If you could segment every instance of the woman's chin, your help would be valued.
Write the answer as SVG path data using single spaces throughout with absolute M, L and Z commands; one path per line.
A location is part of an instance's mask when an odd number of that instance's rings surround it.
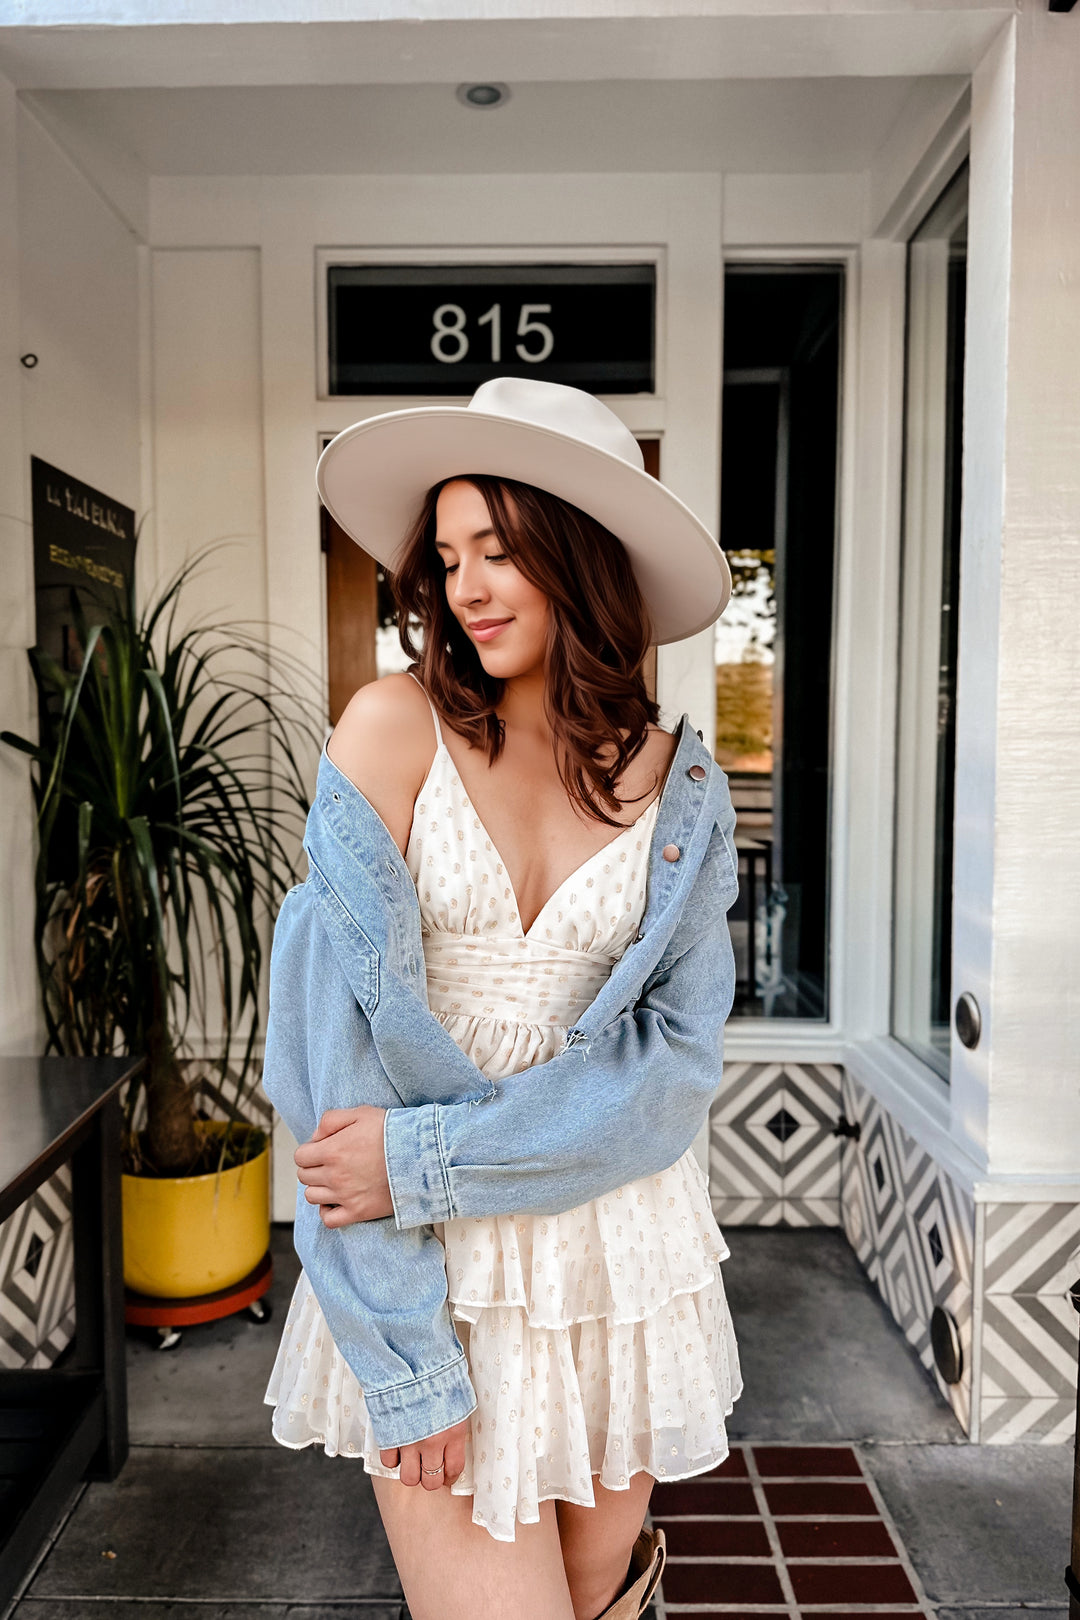
M 492 647 L 477 647 L 476 650 L 486 673 L 496 679 L 507 680 L 519 678 L 533 673 L 543 667 L 543 655 L 529 657 L 509 648 L 499 649 Z

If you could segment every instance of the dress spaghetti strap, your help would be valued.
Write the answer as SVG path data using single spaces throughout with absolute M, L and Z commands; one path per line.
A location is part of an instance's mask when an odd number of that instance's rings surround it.
M 438 713 L 428 693 L 417 676 L 411 670 L 407 672 L 420 687 L 428 701 L 434 723 L 438 749 L 444 745 Z

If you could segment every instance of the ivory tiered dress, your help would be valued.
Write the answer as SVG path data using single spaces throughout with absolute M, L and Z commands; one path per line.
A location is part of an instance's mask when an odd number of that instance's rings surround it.
M 705 1174 L 690 1149 L 677 1163 L 559 1215 L 524 1214 L 458 1219 L 433 1227 L 445 1248 L 449 1304 L 477 1397 L 463 1471 L 451 1491 L 473 1496 L 472 1520 L 500 1541 L 513 1541 L 516 1522 L 537 1522 L 539 1501 L 553 1497 L 593 1506 L 593 1475 L 608 1489 L 626 1488 L 635 1471 L 670 1480 L 706 1471 L 728 1455 L 725 1421 L 741 1389 L 737 1349 L 719 1269 L 729 1253 L 712 1213 Z M 438 748 L 416 803 L 406 858 L 419 898 L 430 1008 L 476 1065 L 495 1081 L 553 1057 L 639 927 L 645 904 L 648 855 L 658 801 L 560 884 L 525 934 L 504 863 L 462 787 L 435 716 Z M 357 1379 L 337 1350 L 306 1275 L 300 1274 L 266 1396 L 275 1438 L 291 1448 L 321 1443 L 328 1453 L 362 1457 L 367 1472 L 395 1479 L 399 1470 L 383 1467 Z

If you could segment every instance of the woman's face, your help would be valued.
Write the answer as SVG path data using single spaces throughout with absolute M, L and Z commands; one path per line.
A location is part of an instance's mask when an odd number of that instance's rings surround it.
M 436 502 L 436 548 L 446 570 L 445 587 L 449 607 L 471 641 L 487 674 L 506 680 L 543 668 L 550 603 L 546 594 L 524 577 L 500 546 L 484 497 L 471 483 L 455 479 L 444 486 Z

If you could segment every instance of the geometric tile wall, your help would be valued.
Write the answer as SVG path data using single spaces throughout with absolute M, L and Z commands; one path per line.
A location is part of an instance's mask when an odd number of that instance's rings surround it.
M 854 1250 L 925 1369 L 952 1406 L 966 1433 L 971 1430 L 975 1205 L 867 1090 L 844 1072 L 844 1092 L 846 1117 L 862 1125 L 860 1140 L 846 1142 L 841 1195 L 844 1229 Z M 961 1382 L 948 1386 L 935 1369 L 929 1324 L 935 1305 L 946 1307 L 957 1323 L 962 1351 Z
M 63 1166 L 0 1226 L 0 1369 L 49 1368 L 66 1347 L 74 1335 L 74 1284 L 70 1166 Z
M 1059 1444 L 1073 1439 L 1076 1408 L 1078 1316 L 1068 1297 L 1068 1287 L 1080 1277 L 1080 1206 L 1065 1204 L 997 1204 L 985 1207 L 981 1378 L 980 1385 L 980 1439 L 985 1443 L 1032 1442 Z
M 966 1433 L 983 1443 L 1070 1443 L 1075 1429 L 1079 1319 L 1067 1291 L 1080 1276 L 1080 1204 L 975 1204 L 861 1084 L 836 1065 L 781 1063 L 725 1063 L 722 1084 L 710 1113 L 709 1150 L 711 1196 L 717 1220 L 722 1225 L 839 1225 L 929 1376 L 949 1401 Z M 959 1383 L 947 1386 L 935 1369 L 929 1323 L 936 1304 L 948 1309 L 957 1325 L 963 1355 Z M 841 1116 L 861 1127 L 860 1139 L 832 1135 Z M 974 1292 L 981 1254 L 981 1287 Z
M 0 1227 L 0 1369 L 50 1368 L 74 1338 L 75 1307 L 70 1165 L 65 1165 L 26 1200 Z M 198 1110 L 206 1118 L 237 1117 L 235 1077 L 229 1075 L 223 1088 L 217 1076 L 199 1078 L 195 1088 Z M 243 1115 L 269 1127 L 272 1122 L 272 1109 L 260 1087 L 246 1100 Z
M 842 1110 L 841 1071 L 836 1065 L 805 1063 L 732 1063 L 724 1063 L 723 1082 L 710 1112 L 709 1145 L 710 1186 L 715 1215 L 720 1225 L 838 1226 L 841 1222 L 841 1140 L 833 1133 Z

